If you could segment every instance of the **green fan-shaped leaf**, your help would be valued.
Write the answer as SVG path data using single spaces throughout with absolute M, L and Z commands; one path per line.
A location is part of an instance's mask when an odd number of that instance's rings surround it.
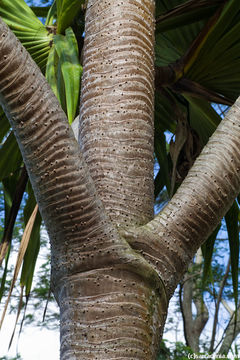
M 1 0 L 0 5 L 0 15 L 23 44 L 29 52 L 38 65 L 44 70 L 46 63 L 53 35 L 52 31 L 51 31 L 44 26 L 24 0 Z M 34 45 L 38 45 L 35 47 Z
M 230 250 L 231 266 L 232 280 L 233 284 L 234 296 L 236 307 L 238 303 L 238 277 L 239 255 L 239 228 L 238 224 L 239 210 L 236 200 L 228 212 L 225 216 L 225 218 L 228 234 L 229 244 Z
M 208 53 L 212 51 L 213 44 L 217 44 L 217 43 L 222 37 L 232 26 L 232 24 L 239 20 L 239 1 L 237 0 L 230 0 L 226 2 L 225 1 L 225 5 L 217 22 L 208 37 L 202 49 L 202 53 Z
M 85 0 L 56 0 L 57 6 L 57 14 L 58 18 L 57 33 L 60 34 L 64 34 L 64 31 L 70 26 L 71 26 L 74 19 L 78 13 L 81 9 L 82 5 L 85 3 Z
M 233 70 L 240 67 L 240 60 L 239 55 L 240 48 L 239 44 L 240 40 L 240 24 L 239 26 L 240 15 L 239 2 L 235 0 L 227 2 L 214 26 L 212 28 L 202 45 L 198 55 L 194 62 L 192 62 L 190 68 L 185 72 L 185 76 L 197 82 L 208 89 L 227 97 L 234 101 L 239 94 L 240 73 Z
M 173 2 L 167 4 L 170 5 L 167 12 L 161 1 L 157 1 L 156 12 L 158 14 L 156 20 L 156 32 L 163 32 L 168 30 L 175 29 L 178 27 L 187 25 L 199 21 L 200 19 L 209 18 L 216 10 L 219 5 L 223 3 L 223 0 L 214 0 L 216 1 L 202 0 L 197 1 L 191 0 L 183 3 L 179 1 L 174 1 L 174 8 L 170 8 L 170 6 L 173 6 Z
M 204 20 L 199 16 L 200 21 L 187 25 L 162 33 L 158 32 L 156 38 L 156 65 L 168 67 L 171 63 L 171 69 L 175 72 L 175 82 L 182 78 L 185 84 L 194 85 L 193 93 L 198 92 L 194 95 L 212 102 L 217 102 L 225 104 L 232 104 L 239 94 L 240 88 L 240 72 L 236 73 L 235 69 L 240 67 L 240 57 L 238 56 L 240 49 L 240 15 L 239 2 L 236 0 L 232 0 L 227 2 L 223 1 L 215 2 L 207 2 L 209 6 L 216 9 L 215 14 L 211 17 Z M 170 3 L 163 2 L 160 16 L 173 20 L 176 14 L 180 15 L 184 8 L 190 13 L 194 9 L 200 9 L 205 0 L 197 2 L 172 0 Z M 169 84 L 173 91 L 177 91 L 183 94 L 185 90 L 177 83 L 172 86 L 170 82 Z M 187 94 L 191 96 L 191 86 L 187 89 Z M 170 80 L 174 79 L 171 74 Z M 210 10 L 208 16 L 212 15 Z M 165 10 L 166 14 L 162 14 Z
M 174 29 L 163 33 L 156 33 L 156 40 L 155 49 L 156 57 L 155 61 L 157 66 L 167 66 L 172 63 L 180 59 L 187 51 L 192 43 L 196 38 L 199 33 L 204 26 L 205 22 L 201 21 L 198 21 L 192 24 L 183 26 L 177 29 L 178 30 Z

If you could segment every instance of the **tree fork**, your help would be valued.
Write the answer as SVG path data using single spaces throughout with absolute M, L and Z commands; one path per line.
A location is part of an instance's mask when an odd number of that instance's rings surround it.
M 138 250 L 153 266 L 159 273 L 164 283 L 169 299 L 173 294 L 174 290 L 186 271 L 189 264 L 198 249 L 213 231 L 227 212 L 240 192 L 240 150 L 239 146 L 240 132 L 240 98 L 238 98 L 218 127 L 197 159 L 183 182 L 176 193 L 163 210 L 151 221 L 146 225 L 136 228 L 121 229 L 121 233 L 127 240 L 133 249 Z
M 239 113 L 239 99 L 234 105 L 195 164 L 179 190 L 163 211 L 153 221 L 153 93 L 153 22 L 154 0 L 99 1 L 89 0 L 86 18 L 86 37 L 80 132 L 81 153 L 59 104 L 36 66 L 6 26 L 0 22 L 0 100 L 15 132 L 33 187 L 41 212 L 50 236 L 52 249 L 52 278 L 54 293 L 61 310 L 62 359 L 135 359 L 152 360 L 156 353 L 158 338 L 165 321 L 167 302 L 197 249 L 211 232 L 231 205 L 240 188 Z M 140 345 L 133 342 L 133 354 L 121 353 L 121 342 L 115 345 L 120 348 L 103 355 L 101 348 L 109 341 L 113 344 L 119 337 L 126 344 L 126 328 L 129 318 L 128 304 L 133 306 L 133 314 L 140 323 L 151 315 L 146 330 L 150 336 L 151 352 L 145 353 L 145 337 Z M 111 303 L 116 323 L 112 335 L 105 329 L 102 336 L 97 324 L 101 304 L 108 320 L 111 316 L 106 302 Z M 82 346 L 84 322 L 87 328 L 99 331 L 97 344 L 91 337 L 86 337 Z M 127 325 L 128 337 L 134 340 L 135 328 Z M 80 314 L 81 308 L 88 310 L 88 315 Z M 164 284 L 168 290 L 166 299 Z M 87 356 L 82 352 L 84 345 Z M 126 292 L 126 300 L 121 299 Z M 140 325 L 138 335 L 140 340 Z
M 110 276 L 112 271 L 124 275 L 126 279 L 119 279 L 119 295 L 126 286 L 132 286 L 125 291 L 131 294 L 130 298 L 136 297 L 138 293 L 130 280 L 135 278 L 136 288 L 139 283 L 139 290 L 144 283 L 145 313 L 140 311 L 136 316 L 144 320 L 146 316 L 154 316 L 154 326 L 149 322 L 149 340 L 152 345 L 151 351 L 147 353 L 150 359 L 156 351 L 160 334 L 162 330 L 166 315 L 167 303 L 164 286 L 155 270 L 149 265 L 145 259 L 133 251 L 125 240 L 121 238 L 105 212 L 104 206 L 99 198 L 93 181 L 71 130 L 68 125 L 67 120 L 49 86 L 29 55 L 5 24 L 0 21 L 0 45 L 2 57 L 0 61 L 0 85 L 1 103 L 13 128 L 23 156 L 41 213 L 50 236 L 52 259 L 52 285 L 55 296 L 60 306 L 62 350 L 61 358 L 65 357 L 66 349 L 72 349 L 66 358 L 79 358 L 77 347 L 80 340 L 76 340 L 76 331 L 66 338 L 64 334 L 68 321 L 65 325 L 65 305 L 68 304 L 68 310 L 69 314 L 75 311 L 74 304 L 75 299 L 71 292 L 71 282 L 78 283 L 81 290 L 87 291 L 87 287 L 81 285 L 84 275 L 92 272 L 101 276 L 103 271 Z M 101 360 L 100 348 L 92 347 L 88 337 L 86 343 L 91 352 L 90 358 L 98 356 Z M 116 316 L 120 320 L 128 317 L 129 309 L 124 304 L 122 313 Z M 125 338 L 126 326 L 118 329 L 120 336 Z M 92 297 L 97 288 L 92 285 Z M 147 300 L 150 293 L 154 303 Z M 139 349 L 134 355 L 137 360 L 138 356 Z M 122 358 L 130 357 L 125 353 Z M 90 312 L 94 313 L 94 308 L 90 308 Z M 143 339 L 142 347 L 146 349 Z M 96 274 L 96 281 L 100 278 Z M 141 347 L 140 340 L 137 346 Z M 82 297 L 87 297 L 83 292 Z M 107 355 L 112 358 L 112 354 Z

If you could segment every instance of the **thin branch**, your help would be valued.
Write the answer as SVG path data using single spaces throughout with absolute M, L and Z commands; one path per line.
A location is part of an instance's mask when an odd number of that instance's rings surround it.
M 233 311 L 232 309 L 227 302 L 223 299 L 221 300 L 222 304 L 226 310 L 227 310 L 231 317 L 234 313 L 234 309 Z
M 211 341 L 210 344 L 209 352 L 212 353 L 214 349 L 215 338 L 216 336 L 216 332 L 218 321 L 218 317 L 219 309 L 222 298 L 224 288 L 229 274 L 231 261 L 230 256 L 229 258 L 226 270 L 218 293 L 215 311 L 213 324 Z
M 178 296 L 179 298 L 180 310 L 182 315 L 183 323 L 184 336 L 186 343 L 187 346 L 189 346 L 187 334 L 186 329 L 186 322 L 185 315 L 183 307 L 182 295 L 183 291 L 183 286 L 182 281 L 179 285 L 179 292 Z
M 191 347 L 195 352 L 199 352 L 199 339 L 203 329 L 208 321 L 208 310 L 204 302 L 202 294 L 198 294 L 198 289 L 195 281 L 193 281 L 193 276 L 190 276 L 188 272 L 184 277 L 185 280 L 183 288 L 183 303 L 181 309 L 185 324 L 185 332 L 184 332 L 187 345 Z M 197 253 L 195 261 L 195 265 L 202 265 L 203 259 L 200 248 Z M 193 317 L 192 310 L 192 302 L 195 304 L 197 312 L 196 317 Z M 194 265 L 191 264 L 189 268 L 190 272 L 192 270 Z
M 226 333 L 229 327 L 231 322 L 234 318 L 235 313 L 233 314 L 232 315 L 228 323 L 228 324 L 224 330 L 221 338 L 213 350 L 215 352 L 220 345 L 223 341 L 224 337 L 225 339 Z
M 237 310 L 238 311 L 234 311 L 224 332 L 224 339 L 222 342 L 222 344 L 219 353 L 222 354 L 228 353 L 229 350 L 232 344 L 232 343 L 236 337 L 240 332 L 240 305 Z M 219 345 L 218 343 L 217 348 Z

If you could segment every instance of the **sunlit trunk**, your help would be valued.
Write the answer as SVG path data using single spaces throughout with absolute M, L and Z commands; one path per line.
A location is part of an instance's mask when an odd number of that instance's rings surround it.
M 122 33 L 118 38 L 118 46 L 110 39 L 107 57 L 109 62 L 112 54 L 111 47 L 119 48 L 119 55 L 113 56 L 114 67 L 106 84 L 98 84 L 106 94 L 104 102 L 96 96 L 87 97 L 87 87 L 95 86 L 91 80 L 99 81 L 101 73 L 88 74 L 90 60 L 85 59 L 81 129 L 81 153 L 57 101 L 27 54 L 6 27 L 2 26 L 1 50 L 3 55 L 0 66 L 2 103 L 14 129 L 51 242 L 52 264 L 52 288 L 60 309 L 61 359 L 151 359 L 155 358 L 167 311 L 167 302 L 164 287 L 155 270 L 120 237 L 116 229 L 119 225 L 144 224 L 153 217 L 153 30 L 153 1 L 120 2 L 114 1 L 108 3 L 88 1 L 87 15 L 91 19 L 93 8 L 104 18 L 104 10 L 111 21 L 113 13 L 117 15 L 114 31 Z M 86 115 L 91 109 L 91 101 L 100 105 L 107 116 L 96 120 L 96 115 L 90 119 Z M 102 32 L 99 28 L 95 36 L 100 39 L 103 32 L 109 31 L 104 20 Z M 106 102 L 114 92 L 118 97 L 111 103 L 111 109 Z M 91 31 L 86 28 L 86 43 L 90 37 Z M 89 126 L 89 134 L 84 127 L 84 122 Z M 23 57 L 15 56 L 22 51 Z M 108 82 L 112 80 L 112 88 Z
M 160 340 L 166 313 L 166 305 L 164 293 L 160 294 L 154 291 L 150 285 L 139 276 L 131 272 L 114 267 L 86 272 L 69 277 L 59 290 L 60 319 L 61 323 L 60 329 L 61 333 L 61 360 L 74 359 L 78 360 L 103 359 L 123 359 L 150 360 L 155 359 Z
M 153 219 L 153 121 L 154 73 L 153 69 L 154 25 L 154 0 L 89 0 L 86 16 L 84 67 L 82 90 L 80 132 L 80 149 L 57 100 L 37 67 L 9 29 L 0 20 L 0 101 L 8 117 L 19 144 L 40 210 L 50 237 L 52 260 L 52 288 L 60 308 L 61 328 L 61 360 L 103 360 L 114 359 L 155 360 L 160 337 L 165 321 L 168 301 L 197 249 L 218 224 L 240 190 L 240 109 L 237 101 L 208 144 L 174 197 L 159 215 Z
M 153 181 L 153 134 L 154 72 L 154 0 L 112 0 L 108 1 L 94 0 L 89 0 L 85 23 L 84 70 L 82 82 L 82 88 L 80 114 L 80 145 L 99 194 L 107 212 L 116 225 L 125 225 L 144 224 L 153 217 L 154 194 Z

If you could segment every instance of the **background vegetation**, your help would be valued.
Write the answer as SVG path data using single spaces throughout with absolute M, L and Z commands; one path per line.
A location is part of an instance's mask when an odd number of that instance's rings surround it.
M 224 112 L 236 99 L 240 92 L 240 13 L 238 0 L 187 1 L 179 0 L 166 1 L 156 0 L 156 58 L 155 63 L 156 81 L 155 124 L 155 153 L 156 163 L 155 186 L 156 209 L 161 208 L 172 196 L 185 177 L 197 156 L 219 123 Z M 40 214 L 33 220 L 32 216 L 36 203 L 17 144 L 4 113 L 0 109 L 0 236 L 1 240 L 0 251 L 1 276 L 0 291 L 1 309 L 6 302 L 6 298 L 16 279 L 19 272 L 14 294 L 17 298 L 10 307 L 10 311 L 16 311 L 17 321 L 21 312 L 25 324 L 41 321 L 39 315 L 35 316 L 37 308 L 42 312 L 47 301 L 53 301 L 49 287 L 49 256 L 46 252 L 34 284 L 33 277 L 40 246 L 46 248 L 46 241 Z M 218 351 L 226 338 L 231 324 L 233 324 L 233 334 L 230 343 L 230 351 L 238 353 L 233 341 L 240 332 L 239 317 L 234 316 L 239 312 L 239 199 L 237 199 L 223 221 L 201 249 L 201 261 L 196 257 L 176 295 L 178 306 L 177 310 L 183 314 L 185 341 L 189 347 L 177 342 L 168 351 L 163 341 L 159 359 L 184 359 L 192 344 L 187 335 L 187 326 L 194 330 L 198 316 L 213 319 L 211 324 L 196 330 L 196 338 L 201 335 L 198 347 L 193 351 Z M 30 53 L 45 75 L 68 117 L 70 125 L 78 115 L 84 32 L 85 1 L 74 0 L 38 1 L 29 1 L 28 5 L 22 0 L 2 0 L 0 4 L 0 15 L 11 28 Z M 191 292 L 190 300 L 194 310 L 189 321 L 184 316 L 183 302 L 184 292 Z M 15 270 L 10 260 L 10 256 L 16 256 L 20 242 L 26 244 L 26 251 L 18 261 Z M 56 327 L 57 315 L 54 310 L 47 310 L 44 325 Z M 23 230 L 29 222 L 33 225 L 30 238 L 23 237 Z M 177 326 L 170 316 L 166 331 Z

